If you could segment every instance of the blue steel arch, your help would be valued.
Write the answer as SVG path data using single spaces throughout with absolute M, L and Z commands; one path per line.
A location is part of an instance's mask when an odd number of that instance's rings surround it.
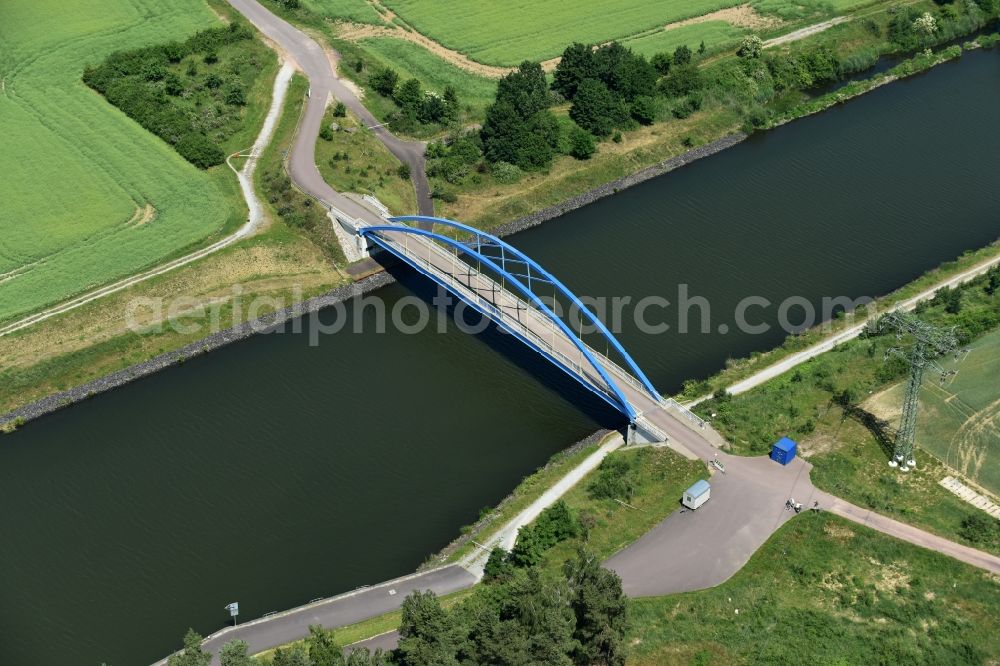
M 402 216 L 389 219 L 393 222 L 416 221 L 437 223 L 468 232 L 474 236 L 475 243 L 462 243 L 437 233 L 400 225 L 381 225 L 358 228 L 359 235 L 377 237 L 377 232 L 404 232 L 427 237 L 444 243 L 482 262 L 507 279 L 559 328 L 588 361 L 615 395 L 616 401 L 612 402 L 602 392 L 596 392 L 623 412 L 633 421 L 636 417 L 635 410 L 626 398 L 618 385 L 596 359 L 586 345 L 573 334 L 564 321 L 553 313 L 530 288 L 532 280 L 539 280 L 550 284 L 575 306 L 619 353 L 654 400 L 659 401 L 660 395 L 632 358 L 596 315 L 572 292 L 553 275 L 521 251 L 495 236 L 449 219 L 426 216 Z M 544 354 L 592 390 L 594 388 L 549 354 Z M 507 269 L 507 261 L 524 265 L 525 274 L 514 273 Z M 501 255 L 497 257 L 483 254 L 483 248 L 499 248 Z

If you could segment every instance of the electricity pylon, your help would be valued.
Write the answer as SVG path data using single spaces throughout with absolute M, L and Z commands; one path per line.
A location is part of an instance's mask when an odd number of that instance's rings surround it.
M 925 369 L 929 366 L 943 374 L 945 370 L 935 362 L 934 358 L 954 351 L 959 345 L 954 328 L 942 329 L 927 324 L 908 312 L 894 311 L 881 318 L 877 327 L 881 330 L 894 329 L 898 340 L 908 337 L 914 342 L 908 348 L 892 347 L 886 351 L 885 357 L 898 356 L 909 362 L 910 370 L 903 405 L 901 421 L 894 443 L 893 457 L 888 464 L 905 472 L 915 467 L 914 452 L 914 443 L 919 393 Z

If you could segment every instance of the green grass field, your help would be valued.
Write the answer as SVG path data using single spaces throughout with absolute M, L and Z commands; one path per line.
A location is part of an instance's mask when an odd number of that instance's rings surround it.
M 805 512 L 781 528 L 732 579 L 716 588 L 684 594 L 634 600 L 631 605 L 630 665 L 742 664 L 993 664 L 1000 647 L 995 618 L 1000 611 L 1000 589 L 996 580 L 979 570 L 934 552 L 905 543 L 828 514 Z
M 400 39 L 389 37 L 375 37 L 361 40 L 360 44 L 368 54 L 384 66 L 389 66 L 399 72 L 401 80 L 412 78 L 420 80 L 424 89 L 442 93 L 447 85 L 451 85 L 457 90 L 462 110 L 468 110 L 469 117 L 481 118 L 486 107 L 493 102 L 496 92 L 496 81 L 467 71 L 450 64 L 419 45 Z
M 111 51 L 184 38 L 199 29 L 220 24 L 203 0 L 136 0 L 127 4 L 110 0 L 83 0 L 69 4 L 50 0 L 10 0 L 4 3 L 0 27 L 0 130 L 5 142 L 0 158 L 0 285 L 0 321 L 7 320 L 141 269 L 198 242 L 243 217 L 233 177 L 227 173 L 207 174 L 190 165 L 166 144 L 137 125 L 80 82 L 81 73 L 86 64 L 97 64 Z M 140 213 L 149 205 L 155 211 L 147 221 Z
M 364 0 L 302 0 L 302 5 L 311 11 L 328 16 L 332 18 L 360 23 L 379 23 L 383 21 L 380 15 L 372 5 Z
M 679 46 L 685 45 L 695 51 L 703 41 L 707 49 L 710 52 L 735 44 L 745 35 L 749 33 L 748 29 L 734 25 L 726 21 L 716 20 L 682 26 L 669 30 L 660 31 L 630 39 L 623 40 L 622 44 L 647 57 L 663 52 L 672 52 Z
M 1000 380 L 1000 330 L 981 338 L 971 345 L 971 351 L 957 362 L 950 358 L 940 364 L 947 370 L 957 370 L 957 375 L 941 384 L 935 376 L 926 376 L 920 396 L 921 411 L 919 415 L 916 436 L 918 445 L 967 477 L 1000 495 Z M 904 385 L 898 384 L 873 400 L 873 407 L 883 416 L 898 420 Z
M 674 0 L 670 2 L 651 3 L 640 0 L 551 0 L 541 3 L 518 0 L 506 3 L 497 3 L 484 0 L 385 0 L 385 4 L 416 29 L 448 47 L 461 52 L 478 61 L 489 64 L 513 66 L 525 59 L 540 60 L 558 56 L 570 42 L 598 43 L 627 37 L 652 28 L 739 4 L 737 0 Z

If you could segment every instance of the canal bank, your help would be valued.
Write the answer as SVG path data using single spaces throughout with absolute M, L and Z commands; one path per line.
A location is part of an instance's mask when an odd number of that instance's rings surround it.
M 0 476 L 9 498 L 1 519 L 3 532 L 20 535 L 3 554 L 0 627 L 17 640 L 3 644 L 3 660 L 13 663 L 147 662 L 169 652 L 189 624 L 207 635 L 224 621 L 223 604 L 238 599 L 247 618 L 404 573 L 453 537 L 457 526 L 474 521 L 478 506 L 494 504 L 551 453 L 595 430 L 608 415 L 572 385 L 497 334 L 337 335 L 311 348 L 304 333 L 254 337 L 40 420 L 0 446 Z M 574 212 L 562 224 L 542 225 L 518 235 L 517 244 L 581 294 L 671 294 L 670 286 L 685 282 L 723 311 L 750 292 L 766 296 L 885 293 L 967 248 L 985 245 L 996 237 L 996 146 L 978 132 L 975 119 L 995 107 L 995 62 L 971 57 L 834 110 L 749 140 L 727 151 Z M 662 391 L 690 377 L 704 376 L 744 349 L 767 349 L 781 333 L 750 338 L 712 334 L 646 336 L 627 327 L 622 340 Z M 402 273 L 401 282 L 378 292 L 391 304 L 422 284 Z M 933 119 L 952 119 L 939 129 Z

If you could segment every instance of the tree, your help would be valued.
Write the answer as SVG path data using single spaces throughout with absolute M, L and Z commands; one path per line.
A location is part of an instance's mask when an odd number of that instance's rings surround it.
M 415 118 L 420 112 L 424 96 L 420 83 L 417 79 L 411 78 L 406 81 L 396 89 L 394 100 L 399 106 L 403 114 L 410 118 Z
M 568 100 L 572 100 L 575 95 L 580 83 L 585 79 L 598 77 L 593 50 L 591 46 L 576 42 L 566 48 L 555 70 L 552 89 L 560 93 Z
M 496 98 L 497 102 L 505 101 L 511 104 L 523 118 L 529 118 L 548 107 L 550 102 L 545 74 L 540 65 L 529 61 L 524 61 L 518 69 L 502 78 L 498 83 Z
M 310 625 L 309 630 L 310 634 L 306 640 L 308 655 L 313 666 L 343 666 L 345 662 L 342 648 L 334 639 L 334 632 L 317 625 Z
M 443 99 L 446 106 L 445 118 L 449 120 L 453 120 L 457 117 L 459 109 L 459 99 L 455 88 L 450 85 L 446 85 L 443 94 Z
M 304 648 L 300 645 L 294 645 L 287 648 L 278 648 L 275 652 L 270 666 L 312 666 L 311 661 Z
M 1000 290 L 1000 266 L 995 266 L 989 270 L 987 274 L 987 283 L 984 289 L 988 295 L 992 296 Z
M 411 593 L 404 601 L 402 607 L 402 616 L 399 629 L 400 639 L 396 654 L 400 666 L 417 666 L 458 664 L 457 655 L 459 642 L 455 626 L 449 614 L 441 607 L 436 595 L 430 591 L 422 592 L 418 590 Z
M 571 128 L 569 137 L 570 147 L 570 155 L 575 158 L 581 160 L 589 159 L 596 151 L 596 143 L 593 135 L 576 124 Z
M 420 107 L 419 120 L 423 123 L 439 123 L 445 121 L 448 115 L 449 109 L 448 105 L 442 97 L 433 93 L 428 93 L 424 98 Z
M 657 71 L 643 56 L 637 54 L 617 42 L 612 42 L 598 49 L 594 54 L 594 60 L 597 76 L 611 91 L 629 101 L 640 95 L 652 94 L 656 85 Z
M 621 581 L 617 574 L 600 566 L 597 558 L 581 549 L 574 559 L 566 561 L 564 569 L 571 595 L 570 601 L 576 620 L 573 636 L 579 644 L 574 656 L 577 664 L 602 664 L 610 666 L 624 666 L 627 651 L 625 636 L 628 626 L 627 612 L 628 601 L 621 587 Z
M 679 65 L 672 68 L 670 75 L 665 78 L 661 84 L 662 91 L 669 97 L 679 97 L 687 95 L 700 89 L 703 85 L 701 75 L 697 67 L 692 64 Z
M 673 55 L 673 65 L 685 65 L 690 63 L 692 59 L 692 53 L 690 48 L 684 44 L 676 48 Z
M 740 46 L 737 51 L 737 55 L 742 58 L 749 59 L 754 59 L 759 58 L 762 53 L 763 47 L 763 42 L 759 36 L 755 35 L 748 35 L 743 38 Z
M 483 580 L 488 582 L 496 580 L 500 580 L 508 578 L 513 573 L 514 569 L 508 558 L 508 553 L 502 548 L 498 547 L 494 547 L 491 551 L 484 568 Z
M 650 96 L 640 96 L 633 99 L 630 109 L 631 116 L 639 123 L 645 125 L 650 125 L 655 120 L 656 110 L 656 104 L 654 99 Z
M 621 127 L 627 117 L 622 102 L 613 95 L 603 82 L 593 79 L 587 79 L 580 84 L 573 102 L 569 115 L 579 126 L 597 136 L 607 136 L 617 127 Z
M 221 666 L 255 666 L 256 662 L 248 654 L 248 644 L 244 641 L 240 639 L 235 639 L 223 645 L 219 653 L 219 657 Z
M 394 92 L 399 79 L 398 73 L 390 67 L 384 67 L 369 76 L 369 83 L 376 92 L 387 97 L 393 97 Z
M 192 629 L 189 629 L 185 635 L 183 641 L 184 646 L 180 652 L 171 656 L 168 660 L 168 666 L 209 666 L 211 659 L 211 655 L 201 649 L 201 644 L 204 638 Z
M 704 40 L 702 40 L 697 51 L 699 55 L 703 55 L 705 54 L 707 50 L 706 45 Z
M 673 58 L 671 54 L 664 52 L 654 54 L 650 62 L 656 70 L 661 76 L 665 76 L 668 74 L 673 63 Z

